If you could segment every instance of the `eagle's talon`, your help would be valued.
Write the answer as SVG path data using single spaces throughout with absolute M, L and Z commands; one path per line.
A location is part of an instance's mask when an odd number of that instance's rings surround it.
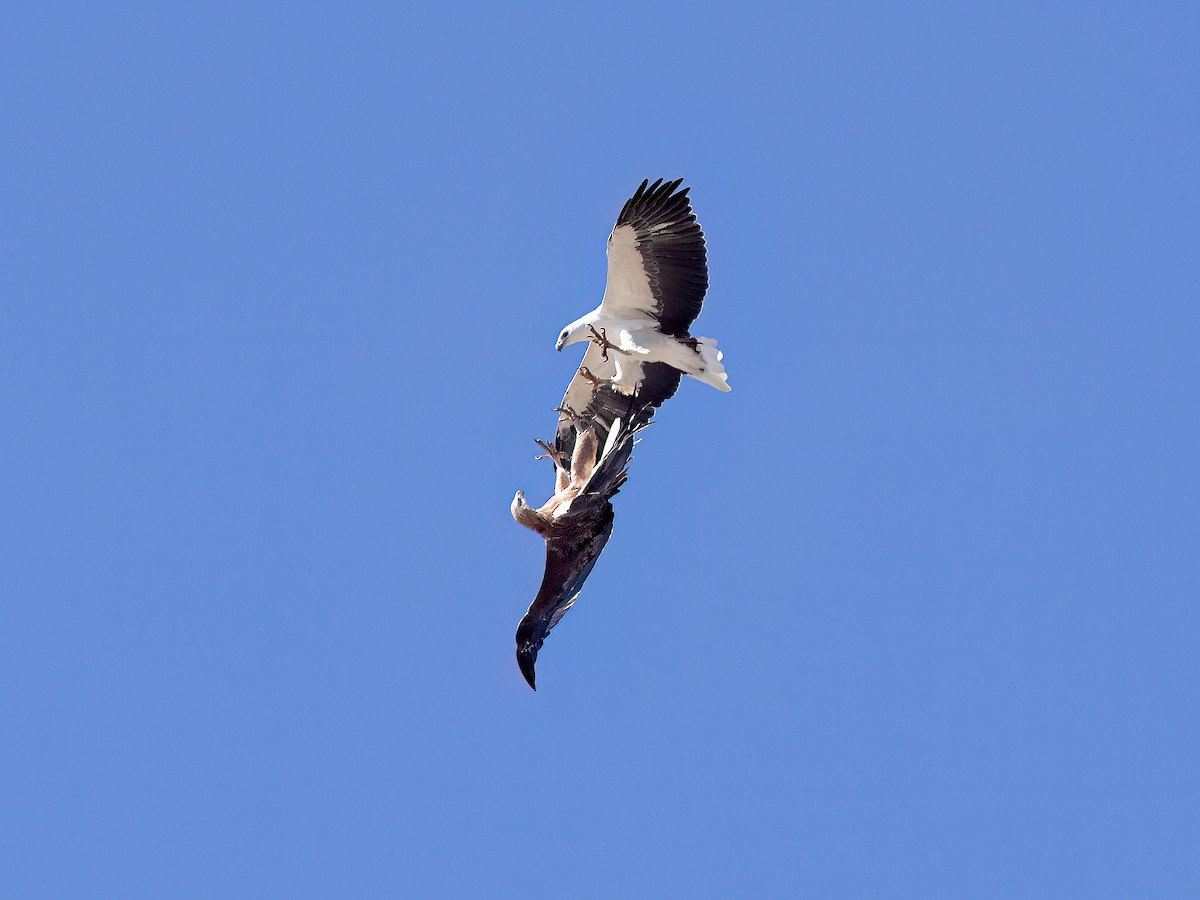
M 539 438 L 534 441 L 546 452 L 535 457 L 535 460 L 549 459 L 552 460 L 556 468 L 564 468 L 563 464 L 567 458 L 568 454 L 558 450 Z
M 602 360 L 608 361 L 608 348 L 617 349 L 617 345 L 609 341 L 606 334 L 606 328 L 601 327 L 598 331 L 594 325 L 589 325 L 590 339 L 601 348 Z
M 589 423 L 584 417 L 577 413 L 566 404 L 564 404 L 551 410 L 565 417 L 578 429 L 586 428 Z

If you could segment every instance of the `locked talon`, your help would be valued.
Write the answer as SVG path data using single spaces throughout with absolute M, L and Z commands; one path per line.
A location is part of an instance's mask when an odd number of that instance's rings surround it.
M 589 368 L 585 366 L 581 366 L 578 371 L 579 375 L 586 381 L 587 381 L 592 385 L 594 389 L 602 383 L 602 379 L 599 378 L 592 373 Z
M 586 426 L 586 421 L 583 416 L 577 413 L 565 403 L 559 407 L 554 408 L 552 411 L 560 414 L 570 420 L 573 425 L 577 427 Z
M 567 454 L 554 448 L 544 441 L 536 438 L 535 442 L 546 452 L 535 457 L 535 460 L 551 459 L 557 468 L 562 468 L 562 465 L 567 456 Z

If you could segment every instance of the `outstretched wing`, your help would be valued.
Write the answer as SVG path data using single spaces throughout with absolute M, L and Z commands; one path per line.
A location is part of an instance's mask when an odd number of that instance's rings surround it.
M 611 499 L 625 482 L 634 442 L 633 436 L 642 426 L 635 423 L 622 424 L 612 446 L 597 465 L 584 491 L 572 503 L 568 512 L 554 522 L 546 539 L 546 565 L 540 589 L 516 630 L 517 660 L 522 674 L 535 690 L 535 665 L 538 653 L 550 631 L 574 603 L 612 533 L 614 517 Z
M 659 179 L 651 185 L 645 180 L 623 207 L 608 241 L 608 277 L 601 307 L 605 314 L 618 317 L 648 317 L 658 320 L 661 332 L 674 336 L 686 336 L 690 325 L 700 313 L 708 282 L 705 244 L 702 231 L 690 206 L 687 187 L 678 191 L 682 178 L 665 183 Z

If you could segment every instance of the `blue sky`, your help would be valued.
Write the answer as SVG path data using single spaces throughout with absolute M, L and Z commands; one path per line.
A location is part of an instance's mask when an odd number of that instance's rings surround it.
M 0 888 L 6 896 L 428 896 L 1193 897 L 1200 894 L 1198 439 L 1200 15 L 1193 4 L 606 4 L 589 9 L 466 6 L 64 3 L 10 9 L 3 30 L 3 254 L 0 630 Z M 549 493 L 550 468 L 532 459 L 577 358 L 552 351 L 556 333 L 599 299 L 607 229 L 641 178 L 685 176 L 709 241 L 712 288 L 696 330 L 722 342 L 733 394 L 688 381 L 646 434 L 617 507 L 616 533 L 575 607 L 543 648 L 535 695 L 515 667 L 512 632 L 541 579 L 542 543 L 509 519 L 512 492 Z

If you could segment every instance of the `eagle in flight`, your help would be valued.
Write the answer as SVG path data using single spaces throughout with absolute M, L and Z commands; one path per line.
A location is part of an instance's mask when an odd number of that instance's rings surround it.
M 535 690 L 535 661 L 547 635 L 576 600 L 612 532 L 614 515 L 611 500 L 625 483 L 636 434 L 650 423 L 656 409 L 675 393 L 684 374 L 724 391 L 731 390 L 715 340 L 690 336 L 689 329 L 701 309 L 708 282 L 705 241 L 681 180 L 642 183 L 623 207 L 607 243 L 607 283 L 599 307 L 566 326 L 557 337 L 556 350 L 583 341 L 590 343 L 558 409 L 557 431 L 553 443 L 537 441 L 555 467 L 554 493 L 544 506 L 533 508 L 519 490 L 510 506 L 514 519 L 546 539 L 546 563 L 541 586 L 516 632 L 517 660 L 522 674 Z

